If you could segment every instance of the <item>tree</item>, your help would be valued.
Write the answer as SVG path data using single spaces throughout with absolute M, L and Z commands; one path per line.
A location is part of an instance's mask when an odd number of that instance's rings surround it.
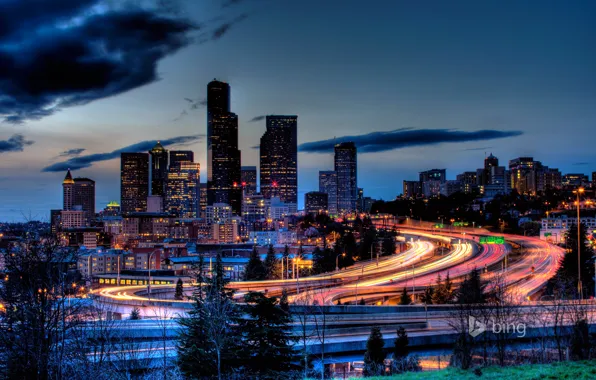
M 364 370 L 363 372 L 364 376 L 374 376 L 382 373 L 385 358 L 384 345 L 384 340 L 379 327 L 375 326 L 371 328 L 371 332 L 367 342 L 365 355 L 364 356 Z
M 445 304 L 450 302 L 453 298 L 452 282 L 451 281 L 448 272 L 444 281 L 439 273 L 437 279 L 437 284 L 434 290 L 432 301 L 432 303 L 437 304 Z
M 328 248 L 322 250 L 317 246 L 313 252 L 313 272 L 316 274 L 331 272 L 335 270 L 335 256 L 333 251 Z
M 242 335 L 242 339 L 240 359 L 250 375 L 262 379 L 275 379 L 286 378 L 290 376 L 291 363 L 295 358 L 293 347 L 294 339 L 291 334 L 291 319 L 287 313 L 281 309 L 275 297 L 268 297 L 261 293 L 255 292 L 249 292 L 245 297 L 246 306 L 244 310 L 248 317 L 239 320 L 239 331 Z
M 287 290 L 285 287 L 282 291 L 282 294 L 279 303 L 281 309 L 287 313 L 290 311 L 289 306 Z
M 404 287 L 402 293 L 400 297 L 400 305 L 410 305 L 412 302 L 411 296 L 408 294 L 407 287 Z
M 245 269 L 244 278 L 245 281 L 259 281 L 265 279 L 265 268 L 263 264 L 255 246 L 252 251 L 248 262 Z
M 227 288 L 228 281 L 225 277 L 221 255 L 218 254 L 211 278 L 207 281 L 203 278 L 201 269 L 197 277 L 199 288 L 193 295 L 194 305 L 188 316 L 180 319 L 181 326 L 177 348 L 178 352 L 178 362 L 181 370 L 186 376 L 195 378 L 210 377 L 216 376 L 220 379 L 225 372 L 234 370 L 236 363 L 233 356 L 237 349 L 237 334 L 236 328 L 239 319 L 236 307 L 232 300 L 233 291 Z
M 129 319 L 132 320 L 137 320 L 141 319 L 140 314 L 140 310 L 138 307 L 134 307 L 130 314 Z
M 480 304 L 485 303 L 486 297 L 484 290 L 486 285 L 481 282 L 480 273 L 476 268 L 470 272 L 466 278 L 462 283 L 458 291 L 458 297 L 457 301 L 461 304 Z
M 567 252 L 561 262 L 557 275 L 572 281 L 577 287 L 578 279 L 578 251 L 577 228 L 577 224 L 571 224 L 566 234 L 566 240 Z M 586 237 L 586 227 L 582 222 L 580 225 L 580 234 L 581 238 L 580 247 L 580 259 L 581 276 L 583 293 L 585 296 L 589 295 L 593 295 L 594 283 L 593 276 L 594 278 L 593 250 Z
M 382 256 L 388 256 L 394 254 L 396 250 L 396 245 L 393 236 L 389 236 L 384 238 L 382 244 Z
M 403 327 L 399 327 L 397 330 L 397 335 L 395 341 L 394 339 L 393 358 L 396 359 L 405 358 L 409 352 L 409 346 L 408 348 L 409 342 L 408 335 Z
M 277 260 L 275 256 L 275 251 L 273 245 L 269 245 L 266 257 L 264 263 L 265 278 L 270 280 L 279 278 L 279 269 L 277 264 Z
M 71 291 L 74 277 L 68 270 L 68 265 L 73 259 L 72 252 L 62 247 L 53 239 L 46 238 L 39 240 L 28 240 L 12 245 L 4 256 L 5 262 L 5 272 L 0 281 L 0 354 L 0 363 L 6 363 L 1 372 L 9 379 L 35 379 L 64 378 L 68 358 L 77 354 L 71 351 L 74 346 L 67 344 L 72 340 L 75 329 L 82 321 L 81 314 L 82 308 L 79 302 L 69 303 L 66 296 Z
M 183 285 L 182 279 L 179 278 L 177 282 L 175 290 L 175 294 L 174 298 L 177 300 L 181 300 L 184 298 L 184 294 Z
M 433 303 L 434 289 L 433 287 L 429 286 L 425 288 L 424 292 L 421 297 L 421 301 L 426 305 L 429 305 Z

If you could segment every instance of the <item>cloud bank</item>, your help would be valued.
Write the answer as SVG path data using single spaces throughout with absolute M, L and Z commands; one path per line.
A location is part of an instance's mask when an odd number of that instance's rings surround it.
M 0 140 L 0 153 L 11 152 L 18 152 L 23 151 L 25 146 L 33 145 L 34 141 L 27 140 L 22 134 L 15 134 L 6 140 Z
M 445 129 L 418 129 L 404 128 L 391 131 L 373 132 L 368 134 L 353 136 L 343 136 L 337 138 L 304 143 L 299 146 L 299 150 L 303 152 L 320 153 L 333 152 L 335 144 L 346 141 L 351 141 L 355 143 L 359 152 L 364 153 L 380 152 L 409 147 L 418 146 L 433 145 L 443 143 L 451 143 L 475 141 L 490 140 L 518 136 L 524 133 L 519 131 L 480 130 L 474 131 L 464 131 Z
M 67 160 L 50 165 L 42 169 L 42 172 L 57 172 L 66 171 L 67 169 L 76 170 L 89 167 L 93 165 L 93 163 L 119 158 L 121 153 L 136 152 L 146 152 L 153 148 L 157 142 L 157 140 L 147 140 L 118 149 L 111 152 L 92 154 L 74 157 Z M 201 140 L 205 135 L 192 135 L 190 136 L 179 136 L 164 140 L 159 140 L 164 147 L 174 145 L 187 145 Z

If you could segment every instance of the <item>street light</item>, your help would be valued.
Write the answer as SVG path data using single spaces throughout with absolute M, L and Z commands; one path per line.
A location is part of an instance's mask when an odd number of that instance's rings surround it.
M 576 190 L 572 192 L 577 195 L 577 237 L 578 243 L 577 241 L 578 249 L 578 291 L 580 299 L 583 299 L 582 285 L 581 278 L 581 264 L 580 257 L 581 247 L 580 224 L 580 194 L 584 192 L 584 188 L 580 187 Z
M 158 250 L 153 250 L 149 256 L 148 263 L 148 294 L 150 298 L 151 290 L 151 261 L 152 257 L 155 253 Z
M 340 254 L 339 253 L 336 257 L 336 271 L 339 271 L 338 260 L 340 256 L 344 257 L 347 255 L 344 253 Z

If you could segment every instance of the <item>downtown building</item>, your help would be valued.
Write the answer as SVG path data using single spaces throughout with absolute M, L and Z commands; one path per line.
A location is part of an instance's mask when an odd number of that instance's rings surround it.
M 430 169 L 432 170 L 424 171 L 419 173 L 419 180 L 420 184 L 421 192 L 425 197 L 430 197 L 439 196 L 441 193 L 441 185 L 444 185 L 446 181 L 446 169 Z
M 135 212 L 145 212 L 147 209 L 147 200 L 149 193 L 149 153 L 121 153 L 121 211 L 123 214 Z
M 357 178 L 357 150 L 354 142 L 343 142 L 335 145 L 334 152 L 335 150 L 334 163 L 337 180 L 337 209 L 338 215 L 342 215 L 351 213 L 357 211 L 357 199 L 358 195 Z
M 257 192 L 257 166 L 241 166 L 241 181 L 243 192 L 243 196 L 249 196 Z
M 149 152 L 151 162 L 150 163 L 151 171 L 150 175 L 151 191 L 151 195 L 163 197 L 165 194 L 165 188 L 168 172 L 168 151 L 163 147 L 159 141 Z
M 227 83 L 214 80 L 207 85 L 207 150 L 208 154 L 207 161 L 208 166 L 207 183 L 207 205 L 226 203 L 231 206 L 234 213 L 239 215 L 241 211 L 241 154 L 238 148 L 238 119 L 236 114 L 230 112 L 230 87 Z
M 534 161 L 533 157 L 519 157 L 509 161 L 509 169 L 511 181 L 511 188 L 516 190 L 520 194 L 527 194 L 534 195 L 538 192 L 541 192 L 550 189 L 560 189 L 562 186 L 562 176 L 559 170 L 545 166 L 539 161 Z
M 307 192 L 305 195 L 305 213 L 310 214 L 315 214 L 324 213 L 328 211 L 328 194 L 324 192 L 316 192 Z
M 62 183 L 63 189 L 63 207 L 62 211 L 67 212 L 73 211 L 82 212 L 82 226 L 90 226 L 95 218 L 95 181 L 88 178 L 73 178 L 69 169 Z M 68 225 L 73 223 L 66 222 L 66 218 L 65 217 L 65 221 Z M 70 214 L 68 218 L 72 215 L 74 217 L 75 214 Z M 79 222 L 72 222 L 75 224 L 79 224 Z M 78 216 L 74 218 L 78 219 Z
M 330 215 L 336 216 L 338 214 L 337 203 L 337 173 L 334 171 L 319 171 L 319 192 L 328 194 L 328 207 L 327 209 Z
M 180 218 L 189 219 L 198 218 L 200 215 L 200 164 L 186 161 L 181 161 L 170 167 L 167 175 L 165 203 L 165 212 L 173 216 Z
M 276 197 L 285 203 L 292 204 L 297 204 L 298 185 L 297 178 L 297 116 L 268 115 L 266 118 L 266 131 L 260 141 L 260 190 L 264 197 L 268 199 Z

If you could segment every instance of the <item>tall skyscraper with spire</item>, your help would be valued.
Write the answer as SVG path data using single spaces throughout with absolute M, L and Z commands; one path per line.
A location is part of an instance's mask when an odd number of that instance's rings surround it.
M 121 211 L 123 214 L 133 212 L 145 212 L 147 209 L 147 200 L 149 193 L 149 153 L 121 153 Z
M 334 161 L 337 180 L 337 207 L 339 215 L 356 211 L 357 196 L 358 192 L 357 181 L 357 150 L 354 142 L 343 142 L 335 145 L 335 154 Z
M 261 138 L 260 145 L 260 186 L 261 192 L 265 198 L 279 197 L 282 202 L 297 204 L 297 192 L 298 194 L 297 181 L 297 116 L 268 115 L 266 118 L 266 131 Z
M 151 160 L 151 195 L 161 196 L 163 197 L 165 193 L 165 188 L 168 172 L 168 152 L 158 140 L 156 144 L 149 152 Z
M 73 179 L 70 169 L 69 169 L 63 181 L 63 211 L 69 211 L 80 210 L 84 212 L 85 224 L 90 226 L 95 216 L 95 181 L 88 178 L 84 178 L 78 177 Z
M 208 166 L 207 181 L 207 202 L 209 206 L 218 203 L 225 203 L 230 205 L 234 213 L 240 214 L 242 193 L 241 186 L 241 154 L 238 148 L 238 119 L 236 114 L 230 112 L 230 85 L 224 82 L 214 80 L 207 85 L 207 150 L 208 154 L 207 161 Z

